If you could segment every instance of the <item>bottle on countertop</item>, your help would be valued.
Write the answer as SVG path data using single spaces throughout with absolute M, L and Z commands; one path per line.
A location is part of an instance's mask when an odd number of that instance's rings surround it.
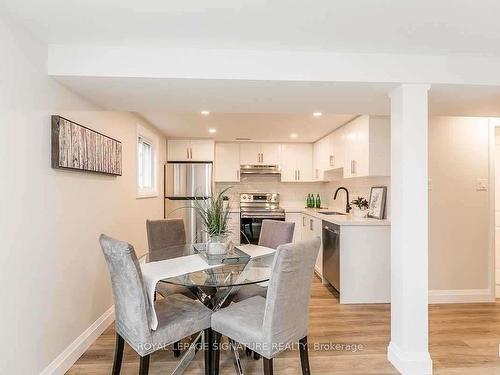
M 309 193 L 306 200 L 306 207 L 309 208 L 310 208 L 311 204 L 311 197 Z
M 321 199 L 319 194 L 318 193 L 316 199 L 315 203 L 315 207 L 318 209 L 322 208 L 321 207 Z

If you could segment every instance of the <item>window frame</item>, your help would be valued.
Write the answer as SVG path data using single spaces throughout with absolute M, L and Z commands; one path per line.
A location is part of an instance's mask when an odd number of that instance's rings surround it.
M 137 123 L 137 133 L 135 145 L 136 149 L 136 174 L 135 179 L 137 195 L 137 199 L 158 197 L 158 168 L 159 170 L 158 153 L 159 137 L 155 133 L 141 125 Z M 150 164 L 151 170 L 151 177 L 152 183 L 151 187 L 144 188 L 140 186 L 139 179 L 139 172 L 141 167 L 142 161 L 140 154 L 140 148 L 139 146 L 141 141 L 151 146 L 151 160 Z

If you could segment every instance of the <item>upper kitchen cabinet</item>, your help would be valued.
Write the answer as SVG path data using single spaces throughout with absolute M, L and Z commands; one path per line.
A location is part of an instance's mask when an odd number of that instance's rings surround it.
M 365 115 L 355 119 L 343 127 L 344 165 L 343 172 L 344 178 L 375 176 L 390 176 L 390 121 L 388 117 L 383 117 L 369 116 Z
M 242 143 L 240 146 L 240 163 L 243 165 L 278 165 L 280 161 L 280 145 L 273 143 Z
M 330 142 L 329 137 L 325 137 L 314 143 L 313 148 L 313 167 L 314 165 L 313 174 L 313 179 L 319 181 L 324 181 L 324 172 L 329 169 L 329 165 L 330 147 Z
M 215 182 L 240 182 L 240 144 L 236 143 L 215 143 L 215 169 L 214 173 L 215 177 Z
M 313 148 L 312 144 L 290 143 L 290 144 L 281 144 L 281 160 L 280 164 L 281 168 L 281 181 L 286 182 L 296 182 L 313 181 L 313 176 L 312 166 L 313 162 Z
M 206 161 L 214 161 L 214 140 L 168 140 L 167 144 L 168 154 L 168 161 L 182 161 L 187 162 L 191 161 L 195 162 Z

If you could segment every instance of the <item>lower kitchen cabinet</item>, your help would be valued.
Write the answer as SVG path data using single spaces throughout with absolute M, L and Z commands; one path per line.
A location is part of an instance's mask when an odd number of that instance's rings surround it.
M 312 239 L 316 237 L 322 238 L 322 220 L 302 213 L 301 225 L 302 223 L 302 239 Z M 321 279 L 322 278 L 323 272 L 323 268 L 322 264 L 323 260 L 323 254 L 322 243 L 315 264 L 315 271 Z
M 295 224 L 293 240 L 293 243 L 300 241 L 302 237 L 302 214 L 298 212 L 286 212 L 285 216 L 285 220 L 288 222 L 294 222 Z

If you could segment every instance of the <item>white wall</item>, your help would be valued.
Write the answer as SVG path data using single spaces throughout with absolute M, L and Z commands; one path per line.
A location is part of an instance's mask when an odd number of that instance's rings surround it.
M 2 331 L 0 373 L 30 375 L 39 373 L 106 311 L 112 306 L 109 276 L 98 242 L 98 235 L 102 232 L 132 242 L 141 253 L 146 248 L 145 218 L 159 218 L 163 215 L 161 198 L 136 200 L 135 165 L 136 123 L 148 126 L 142 119 L 127 113 L 104 112 L 73 94 L 47 76 L 46 46 L 0 18 L 0 50 L 3 57 L 0 61 L 0 122 L 3 131 L 0 140 L 1 188 L 0 201 L 0 290 Z M 123 176 L 117 177 L 50 169 L 50 114 L 60 114 L 88 126 L 123 142 Z M 162 141 L 161 155 L 166 155 Z
M 429 175 L 431 188 L 429 192 L 429 287 L 431 291 L 431 301 L 440 300 L 440 294 L 446 295 L 457 294 L 457 298 L 474 299 L 482 294 L 482 298 L 488 298 L 485 294 L 490 287 L 489 282 L 489 214 L 490 206 L 489 191 L 476 191 L 477 179 L 489 180 L 489 124 L 487 118 L 453 117 L 432 117 L 429 124 Z

